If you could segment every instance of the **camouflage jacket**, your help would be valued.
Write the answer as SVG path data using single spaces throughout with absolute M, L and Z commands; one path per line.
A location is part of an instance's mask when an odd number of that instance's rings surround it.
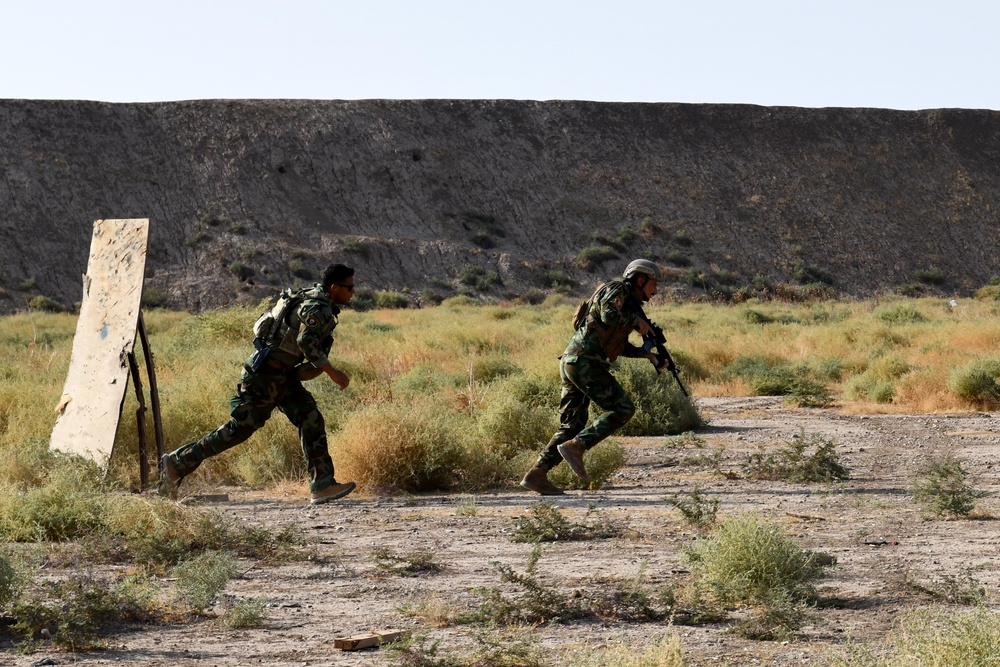
M 600 286 L 585 305 L 586 313 L 563 354 L 563 362 L 574 363 L 581 359 L 592 359 L 605 362 L 614 362 L 619 356 L 632 357 L 641 357 L 646 354 L 642 349 L 628 342 L 629 334 L 636 328 L 642 307 L 641 295 L 637 288 L 620 279 L 615 279 Z
M 303 299 L 287 317 L 287 327 L 283 330 L 279 343 L 272 348 L 271 358 L 289 367 L 295 366 L 304 361 L 309 363 L 316 368 L 320 368 L 329 362 L 327 356 L 333 344 L 334 330 L 338 323 L 339 308 L 331 302 L 321 284 L 317 284 L 307 290 Z

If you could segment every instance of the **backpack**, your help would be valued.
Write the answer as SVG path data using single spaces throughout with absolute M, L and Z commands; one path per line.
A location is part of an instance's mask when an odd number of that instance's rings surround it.
M 288 326 L 287 317 L 297 305 L 303 301 L 307 288 L 294 291 L 287 289 L 282 291 L 274 305 L 260 316 L 253 325 L 253 331 L 255 347 L 259 349 L 258 340 L 267 348 L 280 337 L 275 334 L 280 334 L 283 326 Z
M 593 302 L 598 293 L 605 287 L 607 283 L 601 283 L 595 290 L 589 299 L 582 301 L 575 312 L 573 322 L 574 332 L 586 324 Z

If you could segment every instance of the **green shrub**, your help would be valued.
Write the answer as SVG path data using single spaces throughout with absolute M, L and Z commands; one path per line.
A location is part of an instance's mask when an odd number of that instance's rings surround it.
M 434 560 L 434 554 L 425 552 L 413 552 L 401 556 L 394 553 L 389 547 L 380 546 L 373 549 L 373 559 L 378 569 L 403 577 L 413 577 L 427 573 L 436 573 L 442 571 L 442 566 Z
M 423 395 L 433 395 L 445 390 L 454 390 L 468 384 L 468 376 L 463 373 L 454 373 L 442 371 L 436 364 L 422 363 L 414 366 L 410 370 L 394 379 L 392 385 L 393 393 L 405 398 L 413 398 Z
M 657 638 L 648 646 L 635 646 L 630 643 L 615 644 L 595 652 L 588 652 L 574 656 L 572 667 L 687 667 L 680 638 L 676 633 L 668 636 Z
M 1000 386 L 995 379 L 1000 376 L 1000 361 L 994 360 L 977 360 L 962 368 L 954 370 L 950 375 L 948 381 L 948 387 L 953 394 L 975 405 L 986 408 L 1000 405 Z
M 990 284 L 978 289 L 974 294 L 975 298 L 982 300 L 1000 301 L 1000 284 Z
M 508 597 L 497 587 L 485 587 L 472 590 L 483 599 L 478 609 L 459 620 L 466 622 L 491 623 L 496 625 L 556 623 L 582 618 L 590 615 L 590 611 L 583 602 L 564 593 L 556 586 L 548 585 L 536 577 L 536 566 L 542 552 L 540 543 L 535 545 L 524 573 L 517 572 L 511 566 L 493 560 L 490 564 L 499 573 L 501 582 L 517 589 L 518 595 Z
M 636 408 L 633 418 L 617 433 L 624 436 L 654 436 L 673 435 L 697 429 L 705 424 L 701 417 L 693 400 L 688 396 L 683 395 L 672 375 L 664 370 L 659 376 L 647 360 L 622 360 L 616 364 L 615 374 L 619 382 L 632 398 Z M 597 412 L 598 408 L 594 405 L 593 410 Z
M 915 501 L 922 506 L 927 513 L 936 516 L 948 515 L 955 517 L 967 516 L 974 510 L 976 499 L 986 494 L 973 490 L 966 482 L 967 472 L 963 467 L 961 461 L 949 453 L 941 457 L 930 459 L 920 470 L 913 484 L 911 493 Z
M 390 404 L 368 406 L 350 413 L 336 437 L 334 458 L 343 478 L 355 480 L 362 489 L 379 492 L 415 492 L 450 489 L 462 486 L 461 469 L 468 460 L 461 431 L 467 424 L 449 407 L 412 405 Z
M 922 269 L 915 272 L 914 277 L 920 283 L 931 285 L 942 285 L 946 280 L 944 272 L 938 268 L 932 266 L 926 269 Z
M 473 265 L 467 265 L 461 269 L 458 275 L 458 281 L 462 284 L 481 292 L 487 291 L 494 286 L 503 284 L 502 280 L 496 271 L 488 271 L 481 266 Z
M 230 273 L 243 282 L 253 276 L 255 272 L 252 268 L 239 261 L 233 261 L 228 268 Z
M 507 356 L 492 355 L 490 356 L 478 357 L 473 360 L 470 367 L 470 371 L 472 378 L 481 383 L 487 384 L 506 377 L 522 373 L 521 368 Z
M 545 271 L 542 276 L 542 284 L 546 287 L 550 288 L 567 287 L 574 287 L 577 283 L 568 276 L 565 272 L 560 270 L 551 269 Z
M 589 522 L 585 521 L 593 515 L 598 518 L 593 509 L 589 509 L 583 523 L 570 522 L 557 507 L 544 502 L 530 506 L 527 516 L 516 518 L 512 539 L 515 542 L 577 541 L 614 537 L 622 533 L 620 527 L 601 520 Z
M 918 310 L 913 306 L 902 304 L 896 304 L 876 313 L 876 318 L 890 325 L 905 325 L 926 322 L 927 318 Z
M 720 285 L 733 285 L 737 280 L 737 276 L 732 271 L 722 268 L 713 270 L 712 277 L 715 282 Z
M 844 394 L 849 398 L 857 400 L 867 400 L 879 403 L 891 403 L 895 396 L 895 381 L 910 371 L 912 367 L 896 355 L 879 357 L 864 373 L 849 380 L 844 386 Z
M 18 599 L 23 588 L 26 582 L 26 577 L 22 567 L 19 562 L 9 555 L 0 551 L 0 609 L 4 609 L 12 602 Z
M 582 269 L 588 271 L 593 271 L 606 261 L 618 257 L 618 253 L 613 249 L 606 245 L 589 246 L 580 251 L 576 258 L 577 265 Z
M 794 600 L 787 595 L 770 596 L 762 605 L 750 610 L 749 614 L 738 622 L 731 630 L 734 635 L 746 639 L 760 641 L 787 641 L 793 638 L 804 623 L 806 618 L 805 605 L 802 601 Z
M 237 602 L 227 609 L 222 619 L 223 625 L 227 628 L 233 630 L 260 627 L 263 622 L 267 601 L 264 596 L 252 598 L 247 598 Z
M 344 252 L 358 255 L 362 257 L 369 257 L 371 253 L 370 244 L 365 240 L 358 237 L 349 237 L 344 243 L 343 248 Z
M 376 294 L 374 290 L 359 288 L 353 293 L 353 297 L 347 306 L 354 310 L 360 312 L 371 310 L 376 307 Z
M 829 404 L 832 398 L 826 385 L 809 377 L 809 369 L 805 367 L 792 367 L 787 362 L 771 359 L 757 355 L 742 355 L 722 369 L 721 375 L 723 379 L 741 378 L 749 385 L 754 395 L 769 396 L 788 396 L 790 401 L 802 407 L 821 407 Z
M 835 442 L 813 434 L 808 439 L 803 432 L 776 452 L 767 452 L 762 444 L 757 451 L 751 454 L 743 467 L 745 473 L 749 478 L 763 480 L 781 480 L 797 483 L 829 482 L 850 479 L 849 471 L 840 462 Z M 815 451 L 811 455 L 805 452 L 812 447 Z
M 750 604 L 767 604 L 780 596 L 794 602 L 811 600 L 815 594 L 812 581 L 819 576 L 821 571 L 812 554 L 803 550 L 789 538 L 785 536 L 780 528 L 752 514 L 745 514 L 727 519 L 720 523 L 712 536 L 697 543 L 687 554 L 687 558 L 700 582 L 707 586 L 722 603 L 727 605 Z
M 28 306 L 30 310 L 52 312 L 60 312 L 64 310 L 64 308 L 60 302 L 50 297 L 42 295 L 36 295 L 28 301 Z
M 143 290 L 141 301 L 141 305 L 147 309 L 166 307 L 169 301 L 169 295 L 167 291 L 153 286 L 146 285 Z
M 679 510 L 687 523 L 698 528 L 706 528 L 716 523 L 719 502 L 717 498 L 707 498 L 701 493 L 700 488 L 696 485 L 690 494 L 686 498 L 678 494 L 674 494 L 667 500 L 670 504 Z
M 388 291 L 375 291 L 374 304 L 376 308 L 385 309 L 394 309 L 407 308 L 409 305 L 409 300 L 406 295 L 398 292 Z
M 985 607 L 979 607 L 969 611 L 958 611 L 951 607 L 918 610 L 903 617 L 884 646 L 874 650 L 870 648 L 857 648 L 833 662 L 838 667 L 941 667 L 945 666 L 986 667 L 994 665 L 1000 652 L 1000 613 Z
M 557 372 L 544 376 L 531 373 L 523 373 L 506 377 L 503 383 L 497 385 L 496 391 L 507 393 L 520 402 L 541 408 L 555 410 L 559 409 L 561 390 L 561 381 Z
M 210 239 L 210 235 L 206 232 L 202 231 L 199 231 L 184 240 L 185 245 L 189 247 L 193 247 L 201 243 Z
M 70 486 L 59 484 L 52 484 L 29 489 L 22 494 L 0 499 L 0 533 L 9 541 L 60 541 L 76 539 L 100 529 L 103 525 L 103 517 L 105 512 L 106 496 L 99 492 L 85 489 L 79 490 Z
M 684 253 L 678 250 L 672 250 L 666 254 L 666 261 L 678 267 L 688 267 L 692 263 L 689 257 Z
M 36 637 L 44 630 L 50 633 L 55 646 L 74 651 L 88 650 L 99 646 L 101 637 L 115 632 L 133 623 L 154 619 L 156 615 L 154 597 L 156 592 L 154 582 L 130 578 L 110 580 L 98 580 L 86 575 L 75 575 L 66 581 L 42 581 L 31 596 L 20 599 L 11 606 L 11 617 L 18 619 L 12 630 L 29 639 Z
M 774 322 L 774 318 L 770 316 L 753 309 L 748 308 L 740 312 L 740 318 L 744 321 L 750 324 L 768 324 Z
M 441 303 L 440 306 L 448 308 L 458 308 L 474 306 L 478 305 L 479 303 L 476 299 L 464 294 L 444 299 Z
M 171 575 L 177 579 L 175 583 L 180 599 L 197 612 L 203 612 L 223 589 L 229 580 L 237 576 L 239 570 L 236 558 L 228 552 L 208 551 L 181 562 L 171 570 Z
M 520 400 L 516 396 L 504 391 L 492 391 L 485 406 L 475 413 L 476 425 L 483 439 L 490 442 L 503 455 L 508 457 L 523 451 L 540 451 L 558 427 L 557 413 L 550 407 Z M 508 386 L 504 383 L 497 388 Z
M 793 267 L 792 277 L 797 282 L 801 284 L 811 284 L 818 283 L 831 286 L 834 282 L 832 275 L 825 269 L 816 265 L 802 262 L 797 262 Z

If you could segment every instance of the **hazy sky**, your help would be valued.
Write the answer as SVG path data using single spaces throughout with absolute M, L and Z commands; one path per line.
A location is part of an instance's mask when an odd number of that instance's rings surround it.
M 227 98 L 363 99 L 368 98 L 490 98 L 754 104 L 815 107 L 840 106 L 912 109 L 951 107 L 1000 109 L 1000 3 L 996 0 L 565 0 L 9 0 L 0 10 L 0 98 L 77 99 L 129 102 Z

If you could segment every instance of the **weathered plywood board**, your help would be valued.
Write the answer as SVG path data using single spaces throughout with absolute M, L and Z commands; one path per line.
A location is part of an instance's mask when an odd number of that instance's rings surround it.
M 359 635 L 355 635 L 348 638 L 335 638 L 333 648 L 346 651 L 351 651 L 374 647 L 393 642 L 405 637 L 408 633 L 401 631 L 389 630 L 391 631 L 373 631 Z
M 63 395 L 57 407 L 58 416 L 50 440 L 50 448 L 85 456 L 103 464 L 111 455 L 129 376 L 127 354 L 133 350 L 141 298 L 148 237 L 148 219 L 97 220 L 94 225 L 87 272 L 83 279 L 83 297 Z

